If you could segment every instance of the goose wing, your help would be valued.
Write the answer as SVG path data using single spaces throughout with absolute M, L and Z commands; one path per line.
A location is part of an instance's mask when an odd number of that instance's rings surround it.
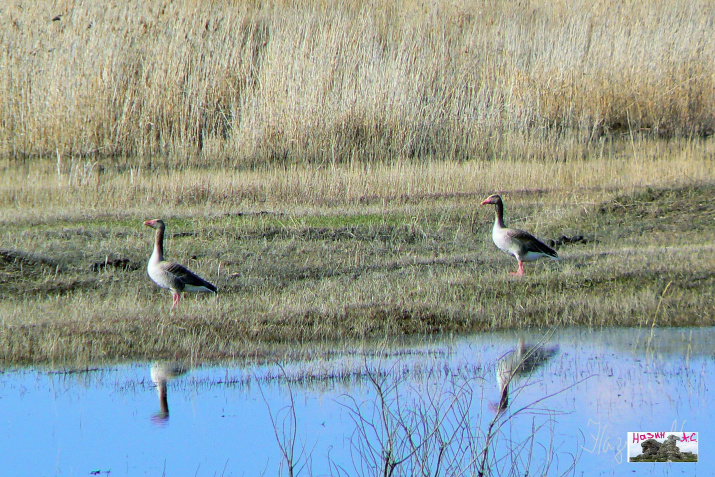
M 521 246 L 525 253 L 531 252 L 546 255 L 554 258 L 558 258 L 557 252 L 545 244 L 529 233 L 518 229 L 510 229 L 508 236 Z
M 160 265 L 165 272 L 172 275 L 183 282 L 186 288 L 191 292 L 191 288 L 205 288 L 207 291 L 216 292 L 217 288 L 211 283 L 207 281 L 180 264 L 173 262 L 164 261 Z

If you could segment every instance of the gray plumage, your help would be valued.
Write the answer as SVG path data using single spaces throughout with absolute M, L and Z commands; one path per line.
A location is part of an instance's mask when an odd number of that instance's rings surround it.
M 495 205 L 495 220 L 492 232 L 492 239 L 496 246 L 501 250 L 512 255 L 518 260 L 519 268 L 514 274 L 520 275 L 524 274 L 523 262 L 534 261 L 546 257 L 556 260 L 558 260 L 558 253 L 529 233 L 518 229 L 507 228 L 504 223 L 503 216 L 503 204 L 502 199 L 499 195 L 495 194 L 490 196 L 481 203 L 481 205 L 491 204 Z
M 177 307 L 182 291 L 200 292 L 217 292 L 217 288 L 211 283 L 197 275 L 184 266 L 177 263 L 165 260 L 163 253 L 163 242 L 165 229 L 165 225 L 163 221 L 159 219 L 145 221 L 143 224 L 156 229 L 155 243 L 153 251 L 148 263 L 147 268 L 148 275 L 158 286 L 168 289 L 172 292 L 173 300 L 172 308 Z

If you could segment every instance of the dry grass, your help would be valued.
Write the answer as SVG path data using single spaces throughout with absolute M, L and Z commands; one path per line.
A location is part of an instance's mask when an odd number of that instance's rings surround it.
M 34 161 L 18 164 L 8 159 L 2 166 L 3 185 L 0 189 L 0 223 L 11 225 L 20 222 L 32 223 L 57 220 L 80 221 L 88 217 L 137 220 L 148 217 L 170 218 L 203 215 L 211 216 L 264 211 L 295 214 L 318 208 L 329 214 L 361 212 L 381 213 L 398 203 L 418 202 L 426 197 L 468 196 L 474 201 L 486 192 L 528 189 L 549 191 L 565 200 L 572 194 L 588 196 L 597 201 L 601 191 L 629 191 L 646 186 L 661 187 L 711 180 L 715 175 L 715 142 L 708 140 L 641 141 L 614 144 L 595 151 L 585 159 L 564 162 L 503 160 L 499 161 L 399 161 L 389 164 L 360 164 L 328 166 L 297 165 L 250 171 L 216 168 L 184 168 L 173 170 L 137 165 L 116 165 L 107 160 Z
M 179 192 L 146 177 L 155 186 L 145 189 L 146 202 L 98 195 L 94 185 L 67 187 L 51 172 L 36 181 L 47 189 L 47 195 L 15 206 L 5 202 L 0 255 L 0 355 L 5 362 L 80 362 L 137 358 L 180 358 L 194 361 L 263 354 L 276 344 L 469 331 L 526 326 L 581 325 L 604 326 L 713 325 L 715 278 L 712 260 L 715 243 L 715 193 L 711 161 L 655 159 L 650 164 L 671 165 L 658 176 L 650 169 L 652 184 L 671 183 L 670 187 L 641 187 L 645 173 L 597 179 L 581 172 L 583 180 L 593 180 L 591 189 L 561 188 L 555 178 L 568 176 L 570 167 L 592 170 L 611 167 L 608 162 L 568 163 L 548 179 L 526 169 L 534 163 L 509 164 L 513 178 L 532 174 L 544 181 L 545 189 L 505 190 L 507 221 L 547 239 L 584 234 L 585 241 L 560 247 L 561 262 L 529 265 L 525 279 L 510 278 L 515 260 L 497 251 L 489 239 L 493 210 L 475 205 L 492 190 L 466 189 L 465 169 L 498 166 L 444 163 L 379 169 L 378 174 L 359 176 L 355 170 L 306 168 L 297 176 L 266 172 L 265 183 L 283 184 L 283 191 L 254 202 L 246 198 L 237 206 L 226 199 L 161 204 L 163 191 Z M 140 224 L 165 208 L 168 227 L 167 256 L 191 267 L 220 287 L 218 298 L 187 296 L 176 313 L 170 311 L 170 296 L 150 283 L 144 268 L 152 243 L 152 231 Z M 342 174 L 361 181 L 361 192 L 331 192 L 325 177 Z M 231 178 L 194 170 L 187 184 L 216 181 L 216 187 L 230 187 Z M 622 170 L 644 168 L 650 162 L 624 161 Z M 111 172 L 114 188 L 131 173 Z M 707 174 L 704 182 L 689 178 L 696 170 Z M 389 177 L 416 177 L 419 170 L 431 173 L 402 182 Z M 310 189 L 322 185 L 327 192 L 324 198 Z M 676 178 L 671 177 L 684 169 L 691 172 Z M 310 185 L 298 187 L 300 177 Z
M 581 159 L 614 135 L 687 136 L 709 135 L 714 131 L 715 43 L 711 30 L 715 14 L 708 1 L 531 1 L 519 3 L 463 0 L 421 3 L 411 0 L 234 2 L 226 0 L 207 5 L 190 0 L 119 3 L 40 0 L 12 2 L 0 8 L 5 26 L 0 32 L 0 43 L 9 47 L 0 52 L 0 154 L 18 156 L 60 154 L 63 160 L 93 156 L 139 156 L 143 166 L 192 162 L 234 166 L 307 161 L 325 164 L 422 158 Z
M 374 0 L 343 2 L 146 2 L 129 4 L 65 1 L 14 2 L 0 7 L 7 26 L 0 31 L 0 106 L 0 359 L 7 363 L 162 358 L 212 359 L 264 353 L 271 344 L 560 324 L 620 325 L 713 324 L 713 198 L 715 144 L 712 140 L 715 42 L 710 31 L 714 13 L 708 2 L 527 2 L 515 8 L 513 3 L 456 1 L 427 4 Z M 509 278 L 512 260 L 496 251 L 489 239 L 492 212 L 475 204 L 494 190 L 504 193 L 509 221 L 546 238 L 584 234 L 587 242 L 562 246 L 563 263 L 533 265 L 524 281 Z M 140 224 L 151 217 L 168 221 L 167 256 L 192 267 L 219 286 L 219 297 L 187 298 L 176 313 L 169 313 L 169 298 L 150 283 L 143 268 L 151 247 L 151 232 Z

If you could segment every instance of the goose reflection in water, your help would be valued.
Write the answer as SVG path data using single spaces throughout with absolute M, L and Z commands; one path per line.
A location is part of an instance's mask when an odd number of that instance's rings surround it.
M 523 376 L 527 376 L 533 371 L 540 367 L 550 360 L 558 351 L 558 346 L 546 347 L 541 342 L 534 345 L 526 345 L 523 338 L 520 338 L 516 349 L 510 351 L 500 358 L 497 364 L 496 370 L 498 387 L 500 392 L 500 401 L 495 411 L 500 413 L 506 410 L 509 404 L 509 387 L 515 379 Z
M 162 424 L 167 422 L 169 418 L 169 411 L 167 393 L 167 382 L 172 380 L 184 374 L 188 371 L 187 367 L 180 363 L 176 362 L 154 362 L 151 367 L 151 378 L 156 386 L 159 399 L 160 411 L 152 416 L 151 420 L 156 423 Z

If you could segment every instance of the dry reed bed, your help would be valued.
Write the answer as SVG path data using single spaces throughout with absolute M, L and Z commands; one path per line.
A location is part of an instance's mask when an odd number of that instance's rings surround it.
M 38 155 L 77 158 L 89 155 L 138 155 L 148 162 L 180 160 L 228 165 L 305 161 L 325 163 L 414 158 L 501 158 L 570 159 L 582 157 L 612 133 L 644 132 L 661 136 L 710 134 L 714 131 L 715 41 L 712 34 L 715 12 L 708 1 L 530 1 L 524 2 L 478 1 L 429 2 L 372 0 L 341 2 L 303 1 L 238 2 L 218 1 L 209 5 L 189 0 L 121 3 L 19 1 L 1 6 L 0 51 L 0 155 Z

